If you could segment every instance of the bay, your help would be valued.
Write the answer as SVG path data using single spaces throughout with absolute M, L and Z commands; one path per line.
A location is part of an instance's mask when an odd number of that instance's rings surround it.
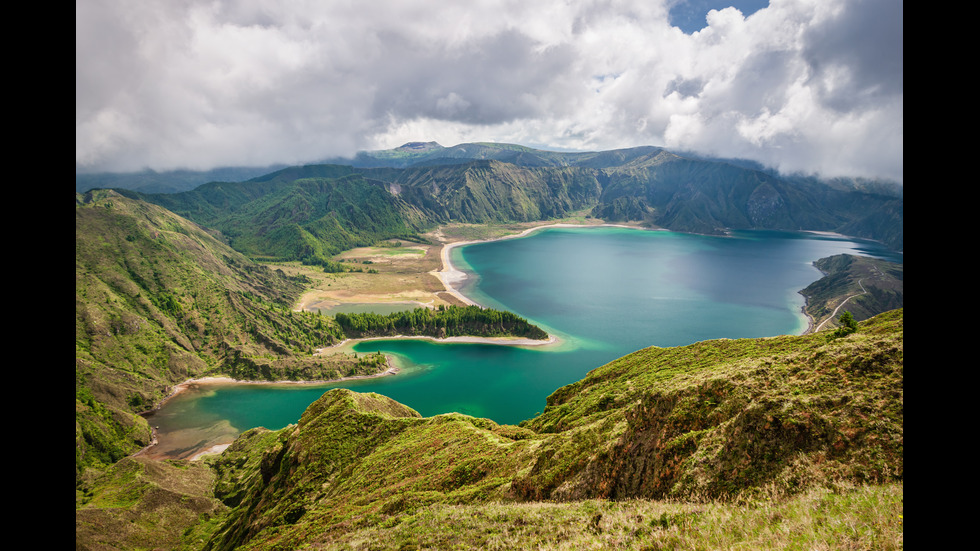
M 876 243 L 837 236 L 798 232 L 746 231 L 723 237 L 611 227 L 542 229 L 525 237 L 466 245 L 451 250 L 452 264 L 467 274 L 461 292 L 483 306 L 514 311 L 560 338 L 559 344 L 529 347 L 466 343 L 445 343 L 411 339 L 363 341 L 354 347 L 355 352 L 385 352 L 403 370 L 398 375 L 320 385 L 270 384 L 200 385 L 168 402 L 149 422 L 160 427 L 161 453 L 188 453 L 260 425 L 274 430 L 296 422 L 307 406 L 331 388 L 342 387 L 387 395 L 427 416 L 454 411 L 513 425 L 544 410 L 546 397 L 561 386 L 581 379 L 592 369 L 646 346 L 678 346 L 715 338 L 742 338 L 804 333 L 808 324 L 801 311 L 804 301 L 799 291 L 822 276 L 811 262 L 830 255 L 846 253 L 903 261 Z

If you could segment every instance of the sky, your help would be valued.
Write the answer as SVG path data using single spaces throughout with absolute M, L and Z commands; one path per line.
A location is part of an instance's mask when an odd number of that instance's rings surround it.
M 392 148 L 411 141 L 436 141 L 445 146 L 477 141 L 511 143 L 552 150 L 591 151 L 649 145 L 722 157 L 751 159 L 783 172 L 903 180 L 903 0 L 493 0 L 143 0 L 76 0 L 76 172 L 201 169 L 307 163 L 360 151 Z

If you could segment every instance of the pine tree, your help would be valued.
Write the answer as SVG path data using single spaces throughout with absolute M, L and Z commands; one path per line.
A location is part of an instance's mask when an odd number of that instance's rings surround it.
M 832 333 L 831 338 L 837 338 L 845 336 L 855 332 L 857 330 L 858 326 L 857 322 L 849 311 L 844 311 L 838 319 L 840 326 Z

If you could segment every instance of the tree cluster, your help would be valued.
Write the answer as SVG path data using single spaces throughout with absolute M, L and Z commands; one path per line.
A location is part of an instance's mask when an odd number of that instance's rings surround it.
M 542 340 L 548 337 L 546 332 L 521 317 L 509 312 L 482 308 L 478 306 L 451 306 L 438 310 L 423 308 L 383 315 L 371 313 L 349 314 L 337 313 L 334 319 L 348 337 L 358 338 L 380 336 L 413 335 L 438 337 L 465 336 L 515 336 Z

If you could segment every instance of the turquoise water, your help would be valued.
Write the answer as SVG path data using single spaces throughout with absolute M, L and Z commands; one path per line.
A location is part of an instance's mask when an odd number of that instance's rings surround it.
M 803 233 L 781 232 L 736 232 L 729 238 L 621 228 L 553 228 L 539 231 L 527 237 L 475 244 L 453 250 L 453 263 L 468 274 L 462 292 L 484 306 L 510 310 L 535 322 L 562 340 L 556 345 L 525 347 L 404 340 L 381 340 L 358 343 L 355 351 L 388 353 L 403 370 L 399 375 L 326 385 L 230 385 L 201 387 L 200 392 L 188 392 L 169 403 L 149 421 L 160 428 L 162 445 L 167 435 L 175 437 L 170 449 L 196 449 L 256 426 L 277 429 L 297 421 L 306 407 L 328 389 L 338 387 L 384 394 L 428 416 L 453 411 L 515 424 L 544 410 L 546 397 L 559 387 L 581 379 L 592 369 L 645 346 L 679 346 L 707 339 L 801 334 L 807 328 L 798 291 L 822 276 L 811 262 L 833 254 L 848 253 L 902 260 L 874 243 Z

